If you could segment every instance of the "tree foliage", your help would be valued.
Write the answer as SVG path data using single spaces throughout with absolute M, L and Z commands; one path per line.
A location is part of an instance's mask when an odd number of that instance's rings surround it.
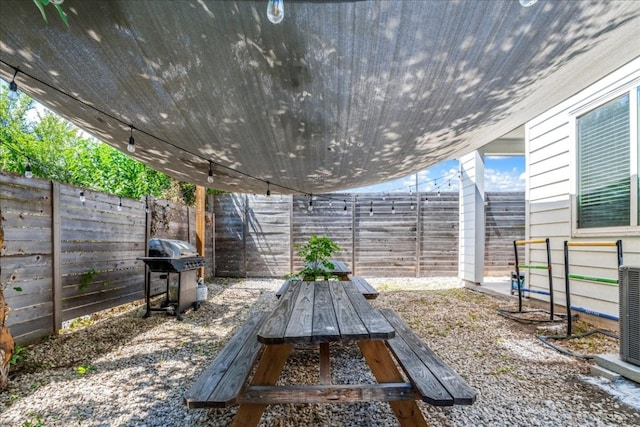
M 134 199 L 149 195 L 187 204 L 193 204 L 195 196 L 195 185 L 180 182 L 137 161 L 110 146 L 82 133 L 78 128 L 51 112 L 46 111 L 42 114 L 36 112 L 34 101 L 21 92 L 18 99 L 11 104 L 8 98 L 6 85 L 3 85 L 0 95 L 0 169 L 23 174 L 29 162 L 34 176 Z

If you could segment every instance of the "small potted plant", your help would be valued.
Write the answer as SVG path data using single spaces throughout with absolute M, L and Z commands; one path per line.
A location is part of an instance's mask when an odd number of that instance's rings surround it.
M 314 281 L 319 277 L 323 277 L 327 281 L 331 276 L 330 270 L 334 269 L 334 265 L 329 260 L 335 252 L 343 251 L 341 247 L 328 237 L 324 236 L 320 237 L 316 235 L 312 235 L 307 243 L 301 245 L 299 244 L 293 246 L 298 250 L 297 254 L 305 260 L 305 267 L 299 272 L 294 274 L 289 278 L 307 281 Z

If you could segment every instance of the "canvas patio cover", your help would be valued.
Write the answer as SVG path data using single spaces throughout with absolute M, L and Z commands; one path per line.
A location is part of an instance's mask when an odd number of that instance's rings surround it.
M 65 0 L 62 6 L 68 15 L 69 27 L 63 24 L 52 7 L 48 5 L 46 23 L 31 0 L 1 0 L 0 5 L 0 77 L 9 82 L 18 66 L 18 88 L 106 143 L 125 151 L 132 128 L 136 146 L 135 158 L 178 179 L 231 191 L 265 193 L 267 180 L 273 193 L 318 193 L 357 187 L 401 177 L 484 146 L 640 55 L 640 1 L 571 1 L 541 0 L 530 7 L 522 7 L 518 0 L 402 1 L 285 1 L 285 19 L 277 25 L 266 20 L 266 1 L 153 0 L 119 1 Z M 215 171 L 215 184 L 206 184 L 210 164 Z

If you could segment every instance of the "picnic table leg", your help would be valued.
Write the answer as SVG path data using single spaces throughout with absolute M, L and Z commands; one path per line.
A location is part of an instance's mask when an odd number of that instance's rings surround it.
M 331 384 L 331 378 L 330 355 L 330 348 L 329 343 L 320 343 L 319 346 L 320 363 L 319 382 L 321 384 Z
M 292 344 L 282 344 L 278 345 L 266 345 L 261 357 L 250 385 L 275 385 L 278 380 L 292 348 Z M 240 405 L 233 420 L 232 426 L 257 426 L 264 411 L 267 405 L 265 404 L 251 404 L 245 403 Z
M 380 340 L 367 340 L 358 342 L 361 351 L 371 370 L 379 383 L 394 382 L 403 382 L 405 381 L 398 369 L 385 343 Z M 411 427 L 428 426 L 417 404 L 414 400 L 407 400 L 405 401 L 391 401 L 389 403 L 397 418 L 401 426 Z

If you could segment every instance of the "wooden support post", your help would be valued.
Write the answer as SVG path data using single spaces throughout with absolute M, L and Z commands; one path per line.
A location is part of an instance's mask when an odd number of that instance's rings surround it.
M 319 346 L 320 365 L 319 380 L 319 384 L 331 384 L 331 377 L 330 354 L 330 347 L 329 343 L 320 343 Z
M 270 345 L 266 346 L 250 385 L 275 385 L 279 378 L 288 357 L 291 352 L 292 344 L 282 344 L 280 345 Z M 252 404 L 246 403 L 240 405 L 233 420 L 232 426 L 257 426 L 264 411 L 267 405 L 265 404 Z
M 205 239 L 206 235 L 205 224 L 205 188 L 202 186 L 196 186 L 196 209 L 195 216 L 196 238 L 196 249 L 200 256 L 205 257 Z M 205 274 L 205 268 L 201 267 L 198 273 L 199 277 L 204 278 Z
M 380 340 L 368 340 L 358 342 L 361 351 L 378 382 L 378 383 L 403 382 L 404 380 L 388 350 L 385 343 Z M 408 401 L 393 401 L 389 403 L 397 418 L 401 426 L 406 427 L 416 427 L 427 426 L 426 422 L 416 402 L 412 400 Z
M 61 264 L 61 237 L 60 192 L 60 182 L 51 181 L 52 219 L 52 283 L 53 305 L 53 331 L 55 335 L 62 327 L 62 287 Z

